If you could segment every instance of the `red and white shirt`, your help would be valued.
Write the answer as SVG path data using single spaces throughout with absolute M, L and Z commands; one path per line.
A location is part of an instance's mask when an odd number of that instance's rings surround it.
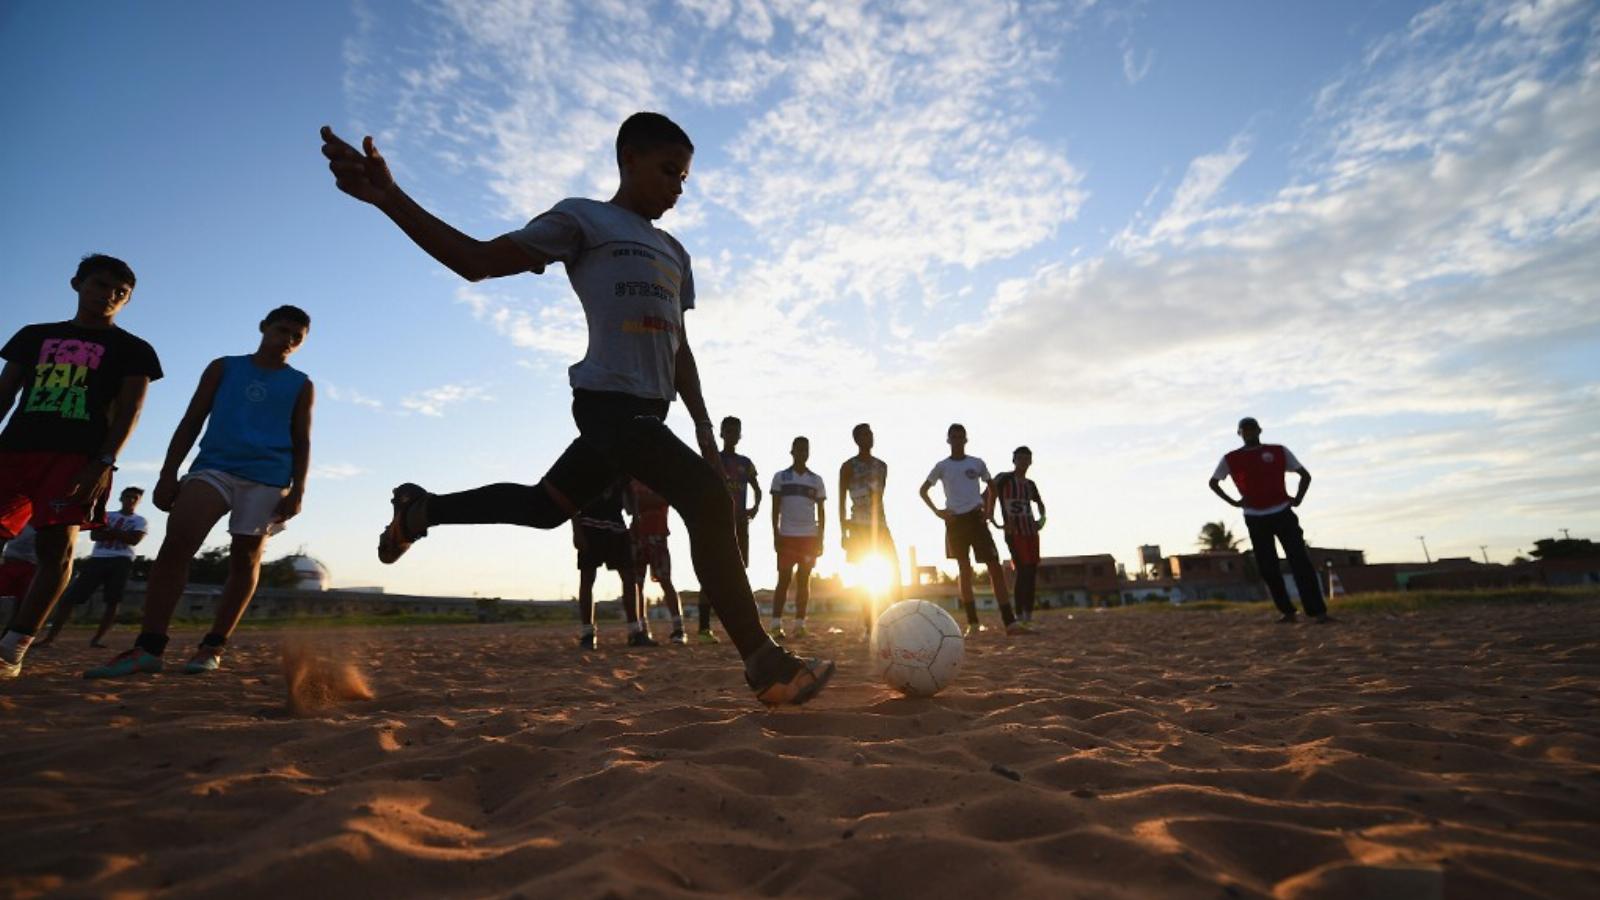
M 1301 472 L 1305 469 L 1285 446 L 1271 444 L 1242 447 L 1227 454 L 1220 461 L 1212 477 L 1217 480 L 1230 476 L 1241 494 L 1244 515 L 1270 515 L 1286 509 L 1291 505 L 1284 481 L 1287 471 Z

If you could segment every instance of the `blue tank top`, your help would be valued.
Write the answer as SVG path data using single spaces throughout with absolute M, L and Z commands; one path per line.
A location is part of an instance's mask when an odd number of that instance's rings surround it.
M 288 486 L 292 480 L 293 450 L 291 426 L 294 408 L 307 375 L 291 367 L 264 369 L 255 365 L 250 356 L 223 357 L 222 373 L 198 455 L 190 470 L 218 470 L 266 485 Z

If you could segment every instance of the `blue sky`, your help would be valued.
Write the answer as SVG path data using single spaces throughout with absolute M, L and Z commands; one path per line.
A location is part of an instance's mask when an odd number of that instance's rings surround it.
M 891 471 L 890 522 L 903 547 L 938 556 L 939 526 L 914 495 L 957 419 L 996 472 L 1026 442 L 1051 513 L 1046 554 L 1110 552 L 1130 564 L 1142 542 L 1184 550 L 1207 519 L 1238 520 L 1204 486 L 1240 415 L 1254 414 L 1317 475 L 1301 519 L 1316 544 L 1367 548 L 1371 560 L 1416 559 L 1422 534 L 1434 555 L 1509 556 L 1558 530 L 1600 532 L 1600 302 L 1600 16 L 1585 2 L 821 4 L 724 0 L 671 4 L 507 2 L 96 5 L 13 3 L 0 7 L 0 107 L 9 137 L 0 147 L 1 331 L 71 313 L 70 269 L 90 249 L 128 258 L 141 282 L 122 324 L 155 343 L 167 369 L 124 456 L 123 479 L 152 481 L 173 426 L 208 359 L 253 348 L 259 314 L 282 301 L 307 307 L 315 327 L 297 361 L 321 388 L 307 510 L 268 553 L 304 548 L 329 563 L 337 583 L 413 592 L 552 597 L 574 590 L 570 535 L 496 527 L 439 530 L 396 567 L 379 566 L 372 551 L 390 486 L 406 479 L 440 490 L 537 477 L 572 436 L 564 369 L 582 353 L 582 318 L 561 273 L 466 286 L 413 248 L 385 219 L 334 191 L 317 150 L 317 126 L 375 135 L 406 188 L 446 219 L 483 238 L 508 230 L 567 195 L 607 197 L 616 182 L 609 148 L 616 124 L 634 109 L 661 109 L 687 127 L 699 149 L 685 200 L 661 222 L 693 252 L 701 303 L 688 319 L 713 415 L 738 414 L 764 479 L 786 464 L 789 438 L 805 433 L 830 487 L 856 421 L 873 421 Z M 770 538 L 757 527 L 752 580 L 770 584 Z

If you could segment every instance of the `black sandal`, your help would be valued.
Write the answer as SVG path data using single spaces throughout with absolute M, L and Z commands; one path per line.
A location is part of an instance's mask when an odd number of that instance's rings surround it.
M 405 522 L 413 505 L 429 496 L 424 489 L 414 483 L 406 483 L 394 488 L 391 503 L 393 510 L 391 521 L 380 535 L 378 550 L 378 558 L 382 564 L 393 564 L 418 540 L 427 535 L 426 527 L 415 533 L 409 531 Z

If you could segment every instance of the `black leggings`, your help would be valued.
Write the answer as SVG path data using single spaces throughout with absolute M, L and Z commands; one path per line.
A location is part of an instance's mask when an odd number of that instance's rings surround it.
M 762 627 L 735 535 L 733 509 L 723 480 L 700 455 L 676 437 L 664 423 L 669 403 L 625 394 L 575 389 L 572 411 L 580 436 L 565 450 L 538 485 L 494 484 L 458 493 L 435 495 L 428 502 L 428 525 L 500 523 L 547 529 L 558 527 L 622 475 L 633 476 L 664 497 L 683 519 L 690 537 L 692 564 L 701 585 L 701 602 L 711 604 L 744 659 L 771 643 Z
M 1035 607 L 1036 583 L 1038 564 L 1015 565 L 1015 573 L 1016 581 L 1014 591 L 1016 605 L 1019 613 L 1025 617 L 1031 617 Z

